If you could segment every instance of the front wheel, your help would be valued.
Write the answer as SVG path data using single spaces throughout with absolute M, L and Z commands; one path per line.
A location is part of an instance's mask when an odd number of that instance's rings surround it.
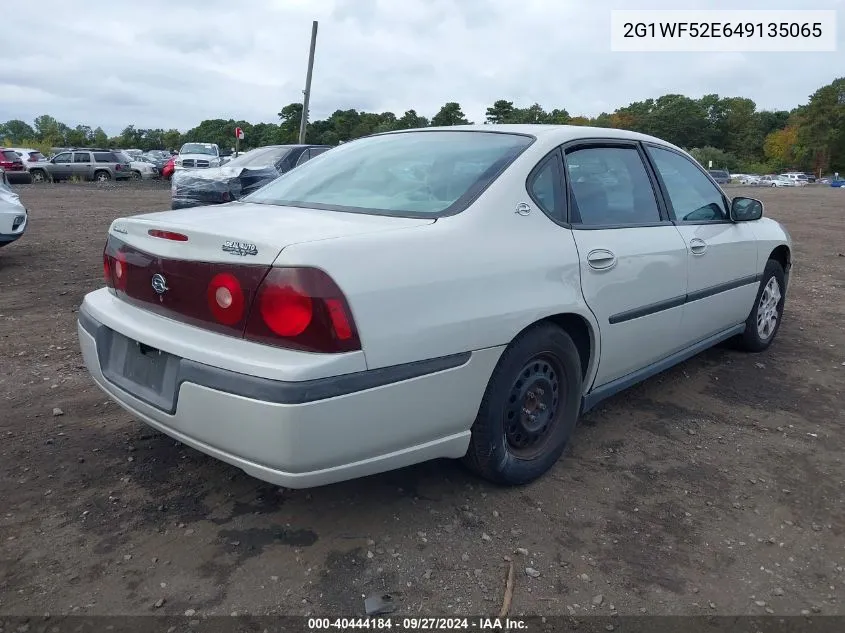
M 553 324 L 535 325 L 515 339 L 502 354 L 491 377 L 473 426 L 469 448 L 464 460 L 470 468 L 485 478 L 496 483 L 511 485 L 525 484 L 535 480 L 552 467 L 562 454 L 575 427 L 580 409 L 582 381 L 580 356 L 576 347 L 567 333 Z
M 780 327 L 785 303 L 785 273 L 780 263 L 774 260 L 769 260 L 765 268 L 756 297 L 754 306 L 745 324 L 745 330 L 739 339 L 740 347 L 746 351 L 757 352 L 763 351 L 771 345 Z
M 132 171 L 131 175 L 131 179 L 134 180 L 141 180 L 142 176 L 140 172 L 138 171 Z
M 32 178 L 32 182 L 38 184 L 43 183 L 48 181 L 48 178 L 46 172 L 40 169 L 35 169 L 30 171 L 30 173 Z

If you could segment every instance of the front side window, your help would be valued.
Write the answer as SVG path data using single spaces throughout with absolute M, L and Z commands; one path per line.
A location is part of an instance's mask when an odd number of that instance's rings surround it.
M 565 155 L 566 166 L 569 176 L 572 204 L 570 210 L 571 223 L 589 226 L 636 225 L 661 222 L 660 214 L 653 188 L 644 164 L 636 147 L 592 147 L 570 150 Z
M 652 146 L 647 148 L 657 171 L 662 179 L 677 220 L 683 222 L 700 222 L 727 221 L 729 217 L 721 190 L 713 184 L 691 160 L 673 151 Z
M 466 131 L 426 131 L 393 133 L 368 137 L 344 144 L 321 156 L 320 160 L 308 161 L 243 200 L 257 203 L 306 207 L 331 210 L 413 217 L 459 212 L 532 142 L 533 138 L 525 135 Z
M 63 164 L 70 163 L 72 159 L 71 153 L 67 152 L 56 155 L 54 161 L 55 163 L 59 163 Z

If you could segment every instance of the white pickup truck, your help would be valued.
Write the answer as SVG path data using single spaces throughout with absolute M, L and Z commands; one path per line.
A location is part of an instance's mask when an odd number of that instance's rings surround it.
M 216 167 L 221 166 L 221 161 L 220 150 L 217 144 L 192 142 L 183 144 L 174 165 L 176 170 Z

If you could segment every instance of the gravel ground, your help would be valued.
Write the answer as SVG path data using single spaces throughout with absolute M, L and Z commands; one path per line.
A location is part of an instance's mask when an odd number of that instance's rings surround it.
M 845 191 L 824 187 L 734 190 L 763 198 L 767 214 L 784 222 L 795 240 L 795 266 L 783 325 L 774 346 L 761 355 L 746 355 L 724 347 L 715 348 L 612 399 L 583 420 L 568 455 L 542 480 L 520 489 L 499 489 L 476 479 L 449 460 L 313 490 L 291 491 L 264 484 L 135 422 L 91 384 L 78 351 L 75 312 L 85 293 L 101 286 L 101 253 L 107 226 L 114 217 L 169 207 L 167 184 L 143 182 L 123 185 L 42 185 L 17 188 L 31 213 L 31 226 L 23 239 L 0 252 L 0 614 L 224 614 L 362 614 L 364 594 L 388 590 L 398 602 L 398 613 L 496 615 L 500 609 L 508 567 L 515 566 L 512 614 L 845 614 L 841 598 L 845 579 L 845 397 Z

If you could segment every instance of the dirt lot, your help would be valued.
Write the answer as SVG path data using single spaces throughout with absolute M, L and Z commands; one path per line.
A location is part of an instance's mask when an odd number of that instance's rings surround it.
M 0 254 L 0 614 L 181 614 L 192 608 L 199 614 L 361 614 L 363 594 L 389 590 L 399 602 L 400 613 L 496 615 L 500 609 L 509 557 L 516 567 L 512 614 L 752 614 L 845 613 L 845 290 L 845 191 L 825 187 L 749 191 L 766 202 L 767 214 L 784 222 L 795 240 L 796 262 L 784 322 L 774 347 L 756 357 L 718 347 L 617 397 L 584 419 L 569 454 L 543 480 L 519 490 L 487 486 L 447 460 L 310 491 L 288 491 L 264 484 L 135 422 L 94 387 L 84 370 L 76 338 L 76 310 L 86 292 L 101 286 L 101 252 L 108 223 L 117 216 L 167 208 L 169 190 L 158 183 L 119 185 L 49 185 L 18 188 L 32 215 L 27 235 Z

